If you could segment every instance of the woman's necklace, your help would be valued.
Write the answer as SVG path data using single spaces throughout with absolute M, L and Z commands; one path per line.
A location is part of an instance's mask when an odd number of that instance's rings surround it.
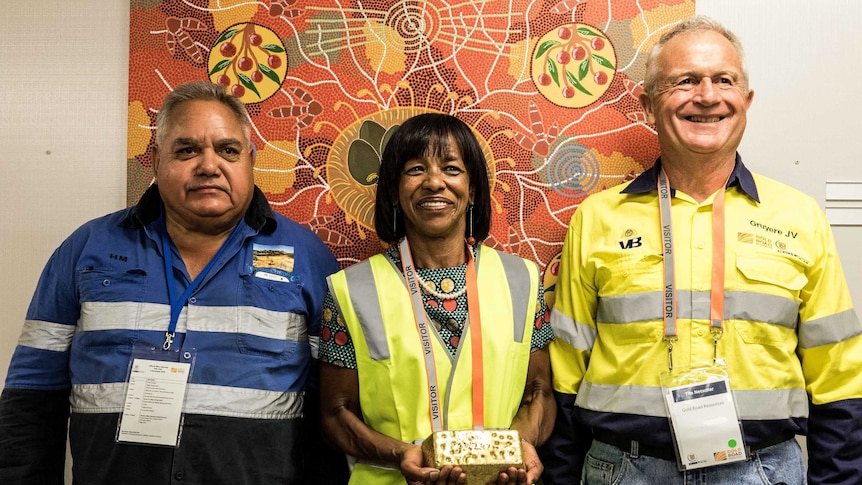
M 416 271 L 416 277 L 425 292 L 442 300 L 452 300 L 456 299 L 465 293 L 467 288 L 466 284 L 460 289 L 456 291 L 448 293 L 443 293 L 436 290 L 436 285 L 432 282 L 424 280 Z

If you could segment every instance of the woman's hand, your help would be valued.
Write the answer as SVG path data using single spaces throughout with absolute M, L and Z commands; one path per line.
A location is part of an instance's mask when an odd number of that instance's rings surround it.
M 416 445 L 412 445 L 403 453 L 400 464 L 401 473 L 406 478 L 408 485 L 462 485 L 466 483 L 466 475 L 459 467 L 445 466 L 440 469 L 423 466 L 423 454 L 420 446 Z

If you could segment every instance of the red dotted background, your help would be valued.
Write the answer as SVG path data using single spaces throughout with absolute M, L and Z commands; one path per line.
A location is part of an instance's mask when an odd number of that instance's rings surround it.
M 252 138 L 258 149 L 255 179 L 276 210 L 315 230 L 345 267 L 382 250 L 371 220 L 377 167 L 385 132 L 412 115 L 430 111 L 455 114 L 473 128 L 485 150 L 492 182 L 494 212 L 488 245 L 538 262 L 552 303 L 556 263 L 570 216 L 587 195 L 631 179 L 653 163 L 659 151 L 653 127 L 647 125 L 638 100 L 647 52 L 668 25 L 695 13 L 695 0 L 566 0 L 512 1 L 374 0 L 366 1 L 264 0 L 254 3 L 238 0 L 131 0 L 129 96 L 128 203 L 133 204 L 150 182 L 155 117 L 163 99 L 172 87 L 191 80 L 214 79 L 208 69 L 209 52 L 218 52 L 219 40 L 233 25 L 256 24 L 277 34 L 287 67 L 280 88 L 261 101 L 246 103 L 253 121 Z M 572 109 L 541 93 L 531 73 L 533 62 L 547 62 L 547 55 L 537 55 L 537 43 L 550 32 L 586 24 L 612 43 L 616 64 L 603 94 L 581 99 L 587 105 Z M 563 88 L 568 79 L 561 73 L 557 80 Z

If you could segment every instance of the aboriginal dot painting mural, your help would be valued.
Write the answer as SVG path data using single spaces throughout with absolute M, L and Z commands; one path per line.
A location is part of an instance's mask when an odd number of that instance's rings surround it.
M 221 83 L 246 104 L 252 119 L 252 138 L 258 149 L 254 178 L 275 209 L 315 231 L 346 267 L 383 249 L 373 230 L 373 207 L 380 156 L 390 131 L 410 116 L 426 112 L 454 114 L 471 126 L 483 146 L 492 185 L 493 218 L 488 245 L 538 262 L 552 304 L 556 265 L 569 219 L 585 196 L 632 179 L 653 163 L 659 152 L 655 132 L 647 123 L 639 102 L 646 55 L 659 36 L 672 24 L 695 13 L 695 0 L 169 0 L 131 0 L 128 162 L 128 203 L 133 204 L 151 181 L 155 117 L 163 99 L 173 87 L 195 79 Z

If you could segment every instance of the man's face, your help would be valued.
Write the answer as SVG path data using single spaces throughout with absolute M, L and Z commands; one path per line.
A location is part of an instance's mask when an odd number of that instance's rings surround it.
M 732 44 L 720 34 L 710 31 L 694 31 L 678 35 L 667 42 L 656 59 L 659 75 L 657 95 L 651 99 L 645 94 L 640 97 L 650 122 L 656 125 L 663 157 L 685 157 L 695 155 L 708 155 L 723 158 L 734 157 L 746 125 L 746 113 L 753 99 L 753 91 L 746 91 L 742 64 Z
M 158 147 L 154 165 L 156 179 L 169 222 L 194 232 L 217 233 L 230 229 L 241 219 L 250 204 L 253 193 L 253 160 L 249 141 L 243 132 L 241 125 L 229 108 L 220 102 L 194 100 L 185 102 L 177 107 L 162 146 Z

